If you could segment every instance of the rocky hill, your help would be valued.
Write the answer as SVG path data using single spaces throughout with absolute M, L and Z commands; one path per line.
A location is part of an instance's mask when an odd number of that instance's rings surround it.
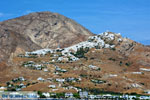
M 3 22 L 0 22 L 0 61 L 5 60 L 7 60 L 10 56 L 18 54 L 25 51 L 29 51 L 36 50 L 42 48 L 56 48 L 59 46 L 60 48 L 67 47 L 85 40 L 90 36 L 93 35 L 92 33 L 74 21 L 64 16 L 57 13 L 45 12 L 37 12 L 35 13 L 31 13 L 31 14 L 20 17 L 13 19 L 8 20 Z

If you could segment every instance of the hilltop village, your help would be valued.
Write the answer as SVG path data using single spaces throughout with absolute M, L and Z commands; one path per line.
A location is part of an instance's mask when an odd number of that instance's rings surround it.
M 133 76 L 138 77 L 136 76 L 150 75 L 146 73 L 150 71 L 149 69 L 142 67 L 139 68 L 139 71 L 128 71 L 130 72 L 124 71 L 132 65 L 132 62 L 128 60 L 122 56 L 118 56 L 118 50 L 120 53 L 123 51 L 118 49 L 121 44 L 125 44 L 123 48 L 127 47 L 131 50 L 134 45 L 134 42 L 129 40 L 126 38 L 122 38 L 120 34 L 116 34 L 111 32 L 105 32 L 101 34 L 89 37 L 88 40 L 66 48 L 60 49 L 62 48 L 52 49 L 43 49 L 30 52 L 25 52 L 24 54 L 20 54 L 12 60 L 19 65 L 21 69 L 27 70 L 32 72 L 39 73 L 35 75 L 31 75 L 31 77 L 18 76 L 18 77 L 12 79 L 5 84 L 1 84 L 0 90 L 4 91 L 37 91 L 38 95 L 34 97 L 39 97 L 66 98 L 91 98 L 89 99 L 98 98 L 96 99 L 105 98 L 146 98 L 150 98 L 149 96 L 138 95 L 135 91 L 139 90 L 139 94 L 143 94 L 146 95 L 150 94 L 150 89 L 145 90 L 144 87 L 145 83 L 139 83 L 133 80 L 135 78 Z M 123 80 L 121 84 L 117 81 Z M 113 65 L 107 65 L 111 63 Z M 127 92 L 120 92 L 125 91 Z

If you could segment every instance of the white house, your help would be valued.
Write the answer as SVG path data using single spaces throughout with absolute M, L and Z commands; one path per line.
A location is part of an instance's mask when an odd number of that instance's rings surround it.
M 140 68 L 140 70 L 145 71 L 150 71 L 150 69 L 144 68 Z
M 44 72 L 48 72 L 48 69 L 44 68 L 43 70 Z
M 143 72 L 132 72 L 132 74 L 143 74 Z
M 56 88 L 56 85 L 50 85 L 47 87 L 52 88 Z
M 25 81 L 25 79 L 26 78 L 22 77 L 17 78 L 21 81 Z
M 33 98 L 31 99 L 35 98 L 34 99 L 39 97 L 39 95 L 37 93 L 33 92 L 29 93 L 28 91 L 27 97 L 29 98 Z
M 93 99 L 97 96 L 93 95 L 88 95 L 89 100 L 90 99 Z
M 50 95 L 47 91 L 47 93 L 43 93 L 41 94 L 48 98 L 50 97 Z
M 135 88 L 141 87 L 142 86 L 136 83 L 131 84 L 131 86 Z
M 73 98 L 73 94 L 71 93 L 65 93 L 65 98 Z
M 92 69 L 96 69 L 95 70 L 101 69 L 99 67 L 92 65 L 87 66 Z
M 32 52 L 28 52 L 27 54 L 31 54 L 44 55 L 48 53 L 53 53 L 54 51 L 50 49 L 39 49 L 41 50 L 37 50 Z
M 44 81 L 44 78 L 40 77 L 36 79 L 39 81 Z
M 52 81 L 54 79 L 52 78 L 47 78 L 48 81 Z
M 139 99 L 142 100 L 150 100 L 150 96 L 140 96 Z
M 57 91 L 59 89 L 52 89 L 52 91 Z
M 65 79 L 56 79 L 57 82 L 65 82 Z
M 88 98 L 88 92 L 84 91 L 85 92 L 79 92 L 80 98 Z
M 0 87 L 0 91 L 3 91 L 7 89 L 6 87 Z
M 109 77 L 117 77 L 119 75 L 115 74 L 109 74 Z

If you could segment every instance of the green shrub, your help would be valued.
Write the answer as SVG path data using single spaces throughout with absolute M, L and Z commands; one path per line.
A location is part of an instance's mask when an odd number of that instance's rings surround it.
M 119 64 L 121 67 L 123 63 L 121 60 Z
M 81 77 L 86 77 L 88 76 L 84 74 L 80 74 Z
M 115 51 L 117 49 L 115 48 L 111 48 L 111 50 Z
M 98 84 L 102 84 L 107 82 L 104 80 L 91 80 L 91 82 Z
M 44 95 L 43 96 L 41 91 L 39 91 L 37 92 L 41 99 L 42 98 L 46 98 Z
M 79 99 L 80 97 L 79 93 L 74 93 L 73 95 L 74 97 Z
M 65 93 L 57 93 L 56 96 L 56 98 L 65 98 Z
M 109 60 L 116 61 L 116 59 L 112 58 L 107 59 Z
M 85 55 L 83 55 L 89 51 L 89 48 L 87 47 L 85 48 L 79 48 L 75 54 L 73 55 L 79 58 L 85 58 Z
M 130 66 L 131 64 L 132 63 L 128 62 L 124 64 L 127 66 Z
M 6 82 L 7 87 L 9 84 L 10 86 L 10 82 Z

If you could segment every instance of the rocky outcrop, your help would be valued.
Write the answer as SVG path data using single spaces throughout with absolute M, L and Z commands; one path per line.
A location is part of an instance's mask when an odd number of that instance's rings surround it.
M 18 54 L 27 50 L 27 51 L 31 50 L 35 50 L 41 48 L 41 47 L 37 45 L 30 40 L 30 38 L 28 38 L 28 39 L 24 37 L 20 34 L 16 32 L 14 32 L 10 30 L 2 29 L 0 29 L 1 34 L 0 35 L 0 62 L 3 61 L 7 61 L 11 55 L 11 54 L 15 52 L 17 53 L 15 54 L 19 53 Z M 18 52 L 15 51 L 19 48 L 22 49 L 21 52 Z

